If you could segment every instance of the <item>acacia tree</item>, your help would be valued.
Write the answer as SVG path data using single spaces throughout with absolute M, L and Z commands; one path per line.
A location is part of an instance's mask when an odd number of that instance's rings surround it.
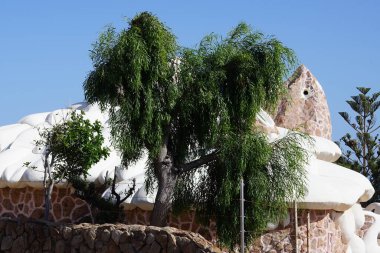
M 94 45 L 91 55 L 94 68 L 84 83 L 85 98 L 91 103 L 98 102 L 103 110 L 108 110 L 114 145 L 121 151 L 125 167 L 139 159 L 144 151 L 148 152 L 149 158 L 147 186 L 151 189 L 156 186 L 157 193 L 151 219 L 151 225 L 165 226 L 172 203 L 181 206 L 191 204 L 201 211 L 211 207 L 210 212 L 201 213 L 207 223 L 209 218 L 217 219 L 219 237 L 227 243 L 235 240 L 235 235 L 228 239 L 229 230 L 237 224 L 238 215 L 234 201 L 238 195 L 238 179 L 243 176 L 246 180 L 246 196 L 258 202 L 250 202 L 257 220 L 249 222 L 249 230 L 264 228 L 268 220 L 276 220 L 284 214 L 289 200 L 303 195 L 306 186 L 303 180 L 303 164 L 306 160 L 305 152 L 300 146 L 300 138 L 293 134 L 274 144 L 269 144 L 265 136 L 255 131 L 254 126 L 256 115 L 260 109 L 274 106 L 284 91 L 283 79 L 294 62 L 293 52 L 276 39 L 251 30 L 245 23 L 239 24 L 225 39 L 212 35 L 205 37 L 196 49 L 181 49 L 177 46 L 174 35 L 152 14 L 143 12 L 130 21 L 128 28 L 117 33 L 114 28 L 108 28 Z M 229 219 L 219 215 L 228 214 Z M 263 208 L 268 201 L 272 204 Z
M 101 159 L 107 157 L 109 153 L 109 149 L 102 146 L 104 139 L 101 131 L 102 127 L 99 121 L 92 123 L 88 120 L 83 118 L 83 114 L 72 112 L 68 118 L 50 128 L 44 129 L 40 132 L 41 139 L 37 141 L 37 145 L 44 148 L 43 156 L 44 166 L 44 179 L 43 181 L 45 193 L 45 219 L 48 220 L 49 214 L 51 207 L 51 195 L 55 184 L 65 179 L 68 183 L 77 182 L 88 175 L 88 171 L 92 165 L 96 163 Z
M 343 154 L 343 155 L 339 162 L 348 167 L 366 176 L 372 183 L 375 189 L 375 193 L 370 202 L 376 201 L 380 201 L 380 148 L 379 133 L 380 125 L 376 123 L 376 113 L 380 106 L 380 102 L 378 99 L 380 95 L 379 91 L 369 96 L 370 88 L 361 87 L 357 87 L 359 94 L 351 97 L 351 100 L 346 101 L 354 112 L 355 114 L 355 121 L 352 120 L 347 112 L 338 112 L 343 118 L 352 128 L 355 132 L 355 137 L 353 137 L 348 133 L 342 137 L 340 141 L 348 148 Z

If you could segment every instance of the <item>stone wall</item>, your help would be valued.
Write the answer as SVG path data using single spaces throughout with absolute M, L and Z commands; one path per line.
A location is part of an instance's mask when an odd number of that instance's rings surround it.
M 8 187 L 0 189 L 0 217 L 7 217 L 14 218 L 18 217 L 39 219 L 44 217 L 44 193 L 43 189 L 38 189 L 29 187 L 23 188 L 9 188 Z M 54 188 L 52 195 L 52 208 L 49 220 L 56 222 L 79 222 L 85 218 L 90 218 L 91 214 L 90 208 L 86 202 L 72 195 L 69 188 Z
M 342 235 L 338 226 L 332 218 L 334 211 L 330 210 L 298 210 L 298 237 L 299 253 L 346 253 L 347 245 L 342 242 Z M 265 233 L 255 240 L 249 249 L 249 253 L 293 253 L 295 248 L 294 212 L 290 209 L 290 221 L 289 225 Z M 216 232 L 216 224 L 212 221 L 209 227 L 205 227 L 201 226 L 195 222 L 195 213 L 190 211 L 183 214 L 179 217 L 170 216 L 168 225 L 174 227 L 195 232 L 201 234 L 205 238 L 215 244 L 217 243 Z M 139 209 L 135 209 L 127 213 L 127 222 L 133 224 L 149 224 L 149 220 L 150 212 L 144 211 Z M 310 219 L 310 226 L 308 230 L 308 211 Z
M 206 252 L 219 252 L 221 251 L 202 237 L 197 234 L 168 227 L 162 228 L 137 225 L 113 224 L 95 225 L 84 223 L 77 225 L 57 225 L 41 222 L 22 222 L 14 220 L 1 218 L 0 223 L 0 248 L 1 252 L 21 253 L 22 252 L 54 252 L 58 253 L 75 252 L 97 252 L 111 253 L 116 252 L 130 253 L 139 252 L 143 253 L 178 252 L 198 253 Z
M 179 216 L 169 215 L 167 226 L 176 228 L 201 234 L 205 238 L 210 241 L 216 243 L 216 226 L 215 222 L 211 221 L 210 222 L 209 226 L 203 226 L 196 222 L 195 213 L 194 211 L 186 211 Z M 126 218 L 125 222 L 128 224 L 134 224 L 149 225 L 150 216 L 151 212 L 142 210 L 138 208 L 131 210 L 126 212 Z
M 42 219 L 44 215 L 44 193 L 42 189 L 36 189 L 29 187 L 24 188 L 4 188 L 0 189 L 0 217 Z M 52 207 L 49 220 L 53 222 L 68 223 L 78 223 L 84 220 L 87 221 L 92 220 L 92 213 L 87 203 L 71 194 L 70 189 L 62 188 L 54 188 L 52 195 Z M 167 225 L 173 227 L 188 231 L 199 233 L 210 241 L 216 238 L 215 222 L 211 222 L 208 227 L 202 226 L 195 222 L 195 216 L 193 211 L 188 211 L 177 217 L 170 215 Z M 149 225 L 150 211 L 146 211 L 136 208 L 125 213 L 125 224 L 132 224 Z
M 333 211 L 323 210 L 298 210 L 298 237 L 299 253 L 342 253 L 346 252 L 347 245 L 342 242 L 342 237 L 341 232 L 335 223 L 332 218 Z M 291 214 L 291 220 L 288 226 L 266 233 L 256 240 L 250 249 L 250 252 L 260 253 L 262 252 L 277 253 L 275 252 L 283 253 L 294 252 L 295 244 L 294 214 Z M 308 219 L 307 221 L 308 211 L 310 215 L 310 226 L 308 230 Z
M 299 230 L 298 243 L 301 253 L 307 252 L 310 247 L 310 253 L 323 252 L 332 252 L 336 253 L 345 252 L 346 245 L 342 244 L 341 232 L 332 219 L 332 211 L 299 210 Z M 42 219 L 44 212 L 43 203 L 44 201 L 43 190 L 39 189 L 28 188 L 16 189 L 4 188 L 0 190 L 0 217 Z M 61 222 L 76 223 L 86 220 L 92 220 L 91 211 L 90 207 L 82 200 L 72 195 L 69 189 L 57 189 L 55 188 L 52 195 L 53 206 L 50 216 L 50 220 L 54 222 Z M 251 252 L 283 252 L 281 253 L 293 252 L 295 246 L 294 227 L 294 214 L 290 213 L 291 220 L 289 225 L 264 234 L 259 237 L 251 247 Z M 167 225 L 179 229 L 198 233 L 211 242 L 216 244 L 216 226 L 215 222 L 210 222 L 209 226 L 201 226 L 196 222 L 194 211 L 188 211 L 177 217 L 170 214 Z M 149 225 L 149 219 L 151 212 L 137 208 L 126 212 L 124 223 L 131 224 Z M 307 212 L 310 212 L 310 226 L 309 231 L 307 224 Z

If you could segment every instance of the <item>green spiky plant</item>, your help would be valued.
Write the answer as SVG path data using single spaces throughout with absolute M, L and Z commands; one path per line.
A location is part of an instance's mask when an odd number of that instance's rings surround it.
M 254 125 L 259 108 L 270 108 L 276 105 L 285 88 L 282 84 L 284 77 L 294 65 L 295 59 L 293 52 L 276 39 L 252 30 L 248 25 L 241 23 L 224 38 L 213 35 L 206 36 L 196 49 L 178 48 L 173 33 L 152 14 L 143 12 L 131 20 L 128 28 L 117 33 L 114 28 L 108 28 L 94 45 L 91 55 L 94 68 L 84 83 L 85 98 L 92 103 L 98 102 L 102 109 L 109 112 L 113 143 L 122 153 L 125 167 L 139 159 L 144 151 L 148 152 L 150 162 L 147 168 L 147 184 L 149 189 L 156 187 L 157 193 L 151 219 L 151 225 L 167 226 L 167 217 L 173 204 L 177 210 L 190 205 L 196 209 L 202 222 L 208 223 L 210 218 L 217 221 L 218 237 L 230 247 L 236 240 L 237 222 L 239 214 L 234 201 L 237 197 L 239 177 L 244 177 L 246 181 L 246 196 L 253 202 L 249 205 L 252 216 L 248 223 L 247 230 L 259 231 L 265 228 L 267 222 L 277 220 L 284 216 L 290 200 L 303 196 L 305 189 L 303 165 L 308 158 L 300 143 L 302 136 L 291 134 L 282 140 L 271 144 L 262 133 L 256 132 Z M 229 215 L 228 220 L 222 215 Z

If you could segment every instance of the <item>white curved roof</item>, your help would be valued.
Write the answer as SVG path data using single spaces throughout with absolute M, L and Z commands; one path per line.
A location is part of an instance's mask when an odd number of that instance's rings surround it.
M 342 167 L 336 164 L 313 158 L 306 167 L 308 178 L 308 192 L 304 199 L 299 204 L 299 208 L 310 209 L 322 209 L 320 210 L 332 209 L 338 211 L 344 211 L 348 209 L 356 203 L 360 202 L 364 202 L 370 199 L 374 193 L 374 190 L 370 182 L 362 175 L 354 171 Z
M 35 146 L 34 141 L 39 139 L 38 129 L 47 128 L 62 121 L 73 110 L 81 110 L 85 112 L 84 117 L 92 121 L 99 120 L 104 127 L 105 145 L 110 146 L 109 136 L 108 117 L 107 113 L 102 113 L 97 105 L 89 105 L 85 103 L 77 103 L 68 108 L 46 113 L 31 114 L 23 118 L 16 124 L 0 127 L 0 188 L 8 187 L 21 188 L 27 186 L 41 188 L 43 176 L 43 165 L 39 148 Z M 311 154 L 310 163 L 306 166 L 308 185 L 308 194 L 299 204 L 300 208 L 319 209 L 332 209 L 340 211 L 344 211 L 356 203 L 368 200 L 374 193 L 373 187 L 365 177 L 355 172 L 332 163 L 340 157 L 341 152 L 338 146 L 330 140 L 313 136 L 314 144 L 304 146 Z M 137 163 L 132 165 L 125 171 L 117 171 L 119 180 L 118 191 L 122 192 L 129 188 L 132 178 L 136 178 L 136 192 L 124 202 L 125 208 L 130 209 L 137 207 L 148 210 L 153 208 L 154 194 L 147 194 L 144 187 L 146 154 Z M 103 183 L 107 176 L 112 178 L 116 167 L 121 161 L 119 153 L 111 148 L 110 156 L 106 159 L 100 161 L 91 168 L 87 180 Z M 270 128 L 276 128 L 267 135 L 270 141 L 283 137 L 288 131 L 287 129 L 276 127 L 269 115 L 262 111 L 257 118 L 261 123 Z M 23 164 L 30 161 L 30 165 L 37 169 L 26 168 Z M 104 197 L 110 197 L 110 190 L 104 192 Z
M 0 187 L 15 187 L 19 188 L 28 186 L 41 188 L 44 170 L 41 155 L 42 151 L 35 145 L 35 141 L 40 139 L 39 131 L 50 127 L 55 124 L 60 122 L 68 116 L 72 110 L 83 110 L 85 113 L 84 117 L 92 121 L 99 120 L 104 127 L 102 131 L 105 138 L 105 145 L 110 146 L 109 138 L 110 134 L 107 122 L 108 118 L 106 113 L 102 113 L 97 105 L 89 105 L 86 103 L 79 103 L 71 106 L 69 108 L 57 110 L 49 113 L 39 113 L 29 115 L 23 118 L 16 124 L 0 127 Z M 106 159 L 98 162 L 90 170 L 89 180 L 94 181 L 104 182 L 104 176 L 108 173 L 113 176 L 114 167 L 120 164 L 120 156 L 115 150 L 111 149 L 111 155 Z M 30 169 L 23 165 L 30 162 Z

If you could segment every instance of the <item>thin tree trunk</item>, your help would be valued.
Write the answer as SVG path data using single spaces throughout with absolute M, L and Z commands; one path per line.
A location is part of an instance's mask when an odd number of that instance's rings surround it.
M 51 198 L 53 190 L 54 184 L 54 182 L 51 178 L 50 180 L 49 178 L 47 187 L 45 189 L 45 207 L 44 218 L 47 222 L 49 220 L 49 216 L 51 207 Z
M 51 207 L 51 197 L 54 185 L 54 179 L 52 173 L 51 168 L 54 162 L 54 157 L 52 156 L 50 161 L 49 162 L 49 157 L 50 153 L 46 151 L 44 159 L 44 193 L 45 205 L 44 218 L 47 222 L 48 221 Z

